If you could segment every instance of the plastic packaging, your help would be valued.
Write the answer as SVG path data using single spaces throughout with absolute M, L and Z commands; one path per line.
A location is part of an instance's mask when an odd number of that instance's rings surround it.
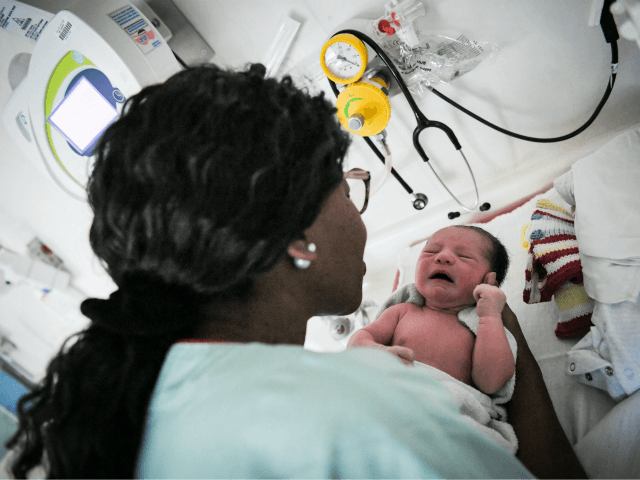
M 411 48 L 418 47 L 419 40 L 414 29 L 412 21 L 425 14 L 424 5 L 418 0 L 405 0 L 399 3 L 398 0 L 393 0 L 385 6 L 385 14 L 371 23 L 371 27 L 374 33 L 379 39 L 385 36 L 396 35 Z
M 276 37 L 267 54 L 264 64 L 266 68 L 266 77 L 275 77 L 291 45 L 301 24 L 286 15 L 281 22 L 277 30 Z
M 368 23 L 369 31 L 395 64 L 412 94 L 422 95 L 429 87 L 439 84 L 447 84 L 475 68 L 483 61 L 491 58 L 498 49 L 495 45 L 473 41 L 462 35 L 455 39 L 442 35 L 428 34 L 418 26 L 420 18 L 425 16 L 424 4 L 418 0 L 393 0 L 385 6 L 385 15 Z
M 380 40 L 379 44 L 393 61 L 412 94 L 423 95 L 432 86 L 449 83 L 476 68 L 480 63 L 489 59 L 498 51 L 498 47 L 487 42 L 481 43 L 468 39 L 465 35 L 461 35 L 456 39 L 441 35 L 431 35 L 418 31 L 417 35 L 419 42 L 417 47 L 412 48 L 395 35 Z

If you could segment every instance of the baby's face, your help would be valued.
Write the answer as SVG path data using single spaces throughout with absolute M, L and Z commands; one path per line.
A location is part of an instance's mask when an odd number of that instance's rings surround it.
M 492 248 L 491 241 L 478 232 L 466 228 L 448 227 L 438 231 L 431 237 L 420 255 L 417 265 L 415 283 L 417 290 L 425 297 L 427 306 L 432 308 L 458 311 L 475 304 L 473 296 L 473 291 L 477 285 L 485 282 L 485 277 L 490 271 L 490 263 L 487 257 L 487 252 Z

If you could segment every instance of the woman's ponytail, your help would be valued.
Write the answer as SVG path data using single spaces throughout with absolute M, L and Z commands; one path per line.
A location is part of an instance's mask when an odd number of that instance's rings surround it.
M 137 453 L 141 443 L 146 412 L 155 384 L 168 350 L 178 339 L 192 336 L 189 319 L 193 319 L 196 308 L 185 301 L 189 296 L 166 287 L 139 284 L 132 290 L 116 291 L 108 300 L 90 299 L 82 303 L 82 312 L 94 321 L 87 329 L 70 337 L 48 367 L 45 379 L 34 391 L 24 396 L 18 403 L 19 430 L 7 443 L 8 448 L 17 447 L 18 454 L 12 470 L 17 479 L 25 477 L 30 469 L 43 463 L 49 478 L 133 478 Z

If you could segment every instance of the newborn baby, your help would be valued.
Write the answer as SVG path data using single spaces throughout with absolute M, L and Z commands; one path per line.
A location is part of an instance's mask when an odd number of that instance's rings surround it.
M 382 348 L 397 356 L 405 363 L 412 364 L 414 360 L 434 367 L 447 373 L 458 380 L 487 394 L 494 394 L 513 376 L 515 369 L 514 357 L 507 340 L 501 316 L 507 298 L 498 287 L 504 279 L 508 265 L 508 255 L 503 245 L 492 235 L 480 228 L 465 226 L 454 226 L 439 230 L 429 239 L 417 262 L 415 282 L 416 289 L 425 299 L 425 306 L 419 306 L 409 303 L 396 304 L 386 309 L 377 320 L 354 334 L 348 342 L 348 346 L 365 346 Z M 457 313 L 475 304 L 480 321 L 476 335 L 458 320 Z

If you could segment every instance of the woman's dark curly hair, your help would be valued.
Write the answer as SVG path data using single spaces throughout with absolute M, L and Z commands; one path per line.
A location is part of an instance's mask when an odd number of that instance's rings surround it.
M 43 464 L 50 478 L 133 478 L 148 405 L 166 354 L 174 342 L 192 336 L 203 319 L 200 307 L 210 300 L 249 297 L 255 279 L 274 267 L 286 255 L 287 246 L 315 221 L 327 196 L 342 182 L 342 165 L 350 140 L 337 121 L 334 107 L 321 95 L 311 96 L 292 85 L 291 79 L 265 79 L 263 65 L 253 65 L 245 72 L 231 72 L 207 65 L 182 71 L 160 85 L 149 86 L 127 101 L 120 119 L 110 126 L 98 144 L 96 164 L 88 184 L 88 199 L 95 216 L 90 233 L 90 244 L 119 288 L 108 300 L 89 299 L 82 303 L 82 312 L 93 321 L 88 328 L 70 337 L 48 367 L 45 379 L 19 402 L 19 430 L 6 444 L 19 453 L 11 468 L 14 475 L 22 479 L 32 467 Z

